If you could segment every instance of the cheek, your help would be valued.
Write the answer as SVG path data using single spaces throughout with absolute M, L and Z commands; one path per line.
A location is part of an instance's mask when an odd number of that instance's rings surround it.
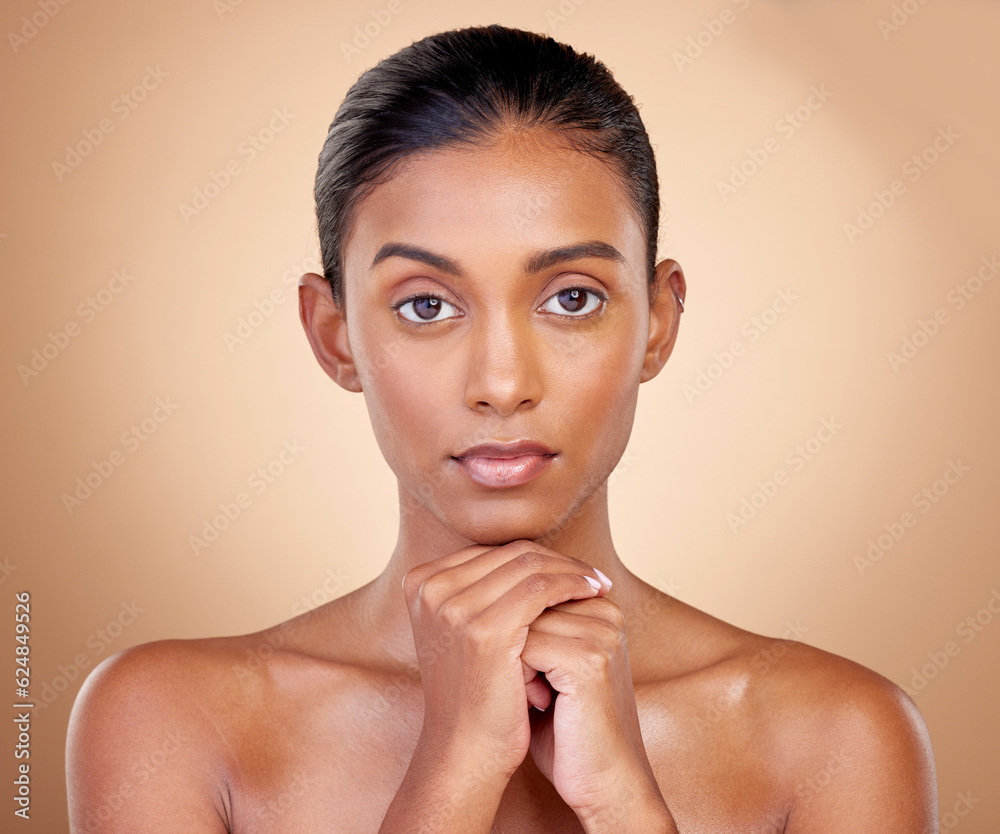
M 382 363 L 368 362 L 361 376 L 365 399 L 375 436 L 383 455 L 394 472 L 400 475 L 400 468 L 415 464 L 417 460 L 430 454 L 444 456 L 450 448 L 442 430 L 446 424 L 443 413 L 454 398 L 453 383 L 445 366 L 419 357 L 411 348 L 394 351 L 391 359 Z
M 636 405 L 643 352 L 637 349 L 635 331 L 622 328 L 602 334 L 575 333 L 564 339 L 553 357 L 555 363 L 548 392 L 550 397 L 558 401 L 556 409 L 564 430 L 577 432 L 588 438 L 596 453 L 598 444 L 612 454 L 623 451 L 630 434 Z

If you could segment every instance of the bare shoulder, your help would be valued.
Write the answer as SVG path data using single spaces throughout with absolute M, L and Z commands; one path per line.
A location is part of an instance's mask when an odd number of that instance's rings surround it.
M 67 781 L 72 830 L 179 832 L 194 834 L 225 832 L 232 829 L 234 798 L 242 797 L 244 810 L 250 798 L 265 795 L 289 777 L 289 765 L 318 726 L 364 699 L 378 684 L 369 671 L 349 662 L 329 635 L 336 634 L 337 606 L 329 605 L 256 633 L 222 638 L 159 641 L 132 647 L 107 658 L 92 671 L 80 690 L 72 711 L 67 744 Z
M 72 830 L 225 832 L 225 781 L 219 754 L 227 728 L 218 725 L 218 702 L 228 660 L 237 657 L 233 646 L 224 640 L 167 640 L 132 647 L 106 658 L 91 672 L 79 692 L 71 714 L 67 744 L 67 781 Z M 181 794 L 187 798 L 181 806 L 175 800 Z
M 742 630 L 681 604 L 678 618 L 696 638 L 700 657 L 690 659 L 680 675 L 662 680 L 663 693 L 674 693 L 669 702 L 685 705 L 687 723 L 703 743 L 708 733 L 715 748 L 726 750 L 729 757 L 752 759 L 754 774 L 769 785 L 769 794 L 780 797 L 786 832 L 798 834 L 844 830 L 859 832 L 894 831 L 920 833 L 933 830 L 937 817 L 936 778 L 933 753 L 926 725 L 915 704 L 901 688 L 864 665 L 791 639 L 769 638 Z
M 917 707 L 902 689 L 881 675 L 851 660 L 798 642 L 757 638 L 753 650 L 750 695 L 756 722 L 770 742 L 769 755 L 787 777 L 785 786 L 793 795 L 786 831 L 794 832 L 830 831 L 849 824 L 853 831 L 930 831 L 937 820 L 936 777 L 933 753 L 927 727 Z

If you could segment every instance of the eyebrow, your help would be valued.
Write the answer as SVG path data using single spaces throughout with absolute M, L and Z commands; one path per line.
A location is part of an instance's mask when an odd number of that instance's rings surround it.
M 564 261 L 586 258 L 594 258 L 618 262 L 627 266 L 627 260 L 615 247 L 607 243 L 594 240 L 537 252 L 530 255 L 525 260 L 522 267 L 525 274 L 534 274 Z M 464 274 L 457 262 L 449 258 L 412 245 L 398 242 L 388 242 L 381 247 L 372 262 L 369 271 L 382 261 L 392 257 L 402 257 L 426 264 L 445 273 L 461 278 Z

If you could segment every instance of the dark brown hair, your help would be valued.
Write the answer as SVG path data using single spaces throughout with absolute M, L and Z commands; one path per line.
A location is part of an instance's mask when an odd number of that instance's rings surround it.
M 354 208 L 363 196 L 392 176 L 395 167 L 409 154 L 439 148 L 490 143 L 507 127 L 536 128 L 563 133 L 569 145 L 614 165 L 647 236 L 647 281 L 652 282 L 656 255 L 660 204 L 655 160 L 649 139 L 634 102 L 599 60 L 541 34 L 495 25 L 447 31 L 424 38 L 386 58 L 362 74 L 347 93 L 334 118 L 321 151 L 314 191 L 323 270 L 335 302 L 343 307 L 343 242 L 349 233 Z

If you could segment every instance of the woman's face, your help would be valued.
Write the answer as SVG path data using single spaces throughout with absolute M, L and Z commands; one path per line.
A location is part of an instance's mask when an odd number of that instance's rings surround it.
M 646 355 L 651 322 L 646 280 L 644 235 L 613 170 L 599 160 L 537 135 L 523 135 L 490 148 L 440 150 L 409 157 L 396 175 L 360 201 L 344 252 L 347 339 L 379 447 L 400 483 L 401 513 L 418 513 L 475 543 L 492 544 L 549 536 L 580 509 L 616 466 L 629 440 L 640 381 L 655 374 Z M 534 440 L 555 452 L 528 482 L 492 486 L 477 481 L 456 457 L 475 444 Z

